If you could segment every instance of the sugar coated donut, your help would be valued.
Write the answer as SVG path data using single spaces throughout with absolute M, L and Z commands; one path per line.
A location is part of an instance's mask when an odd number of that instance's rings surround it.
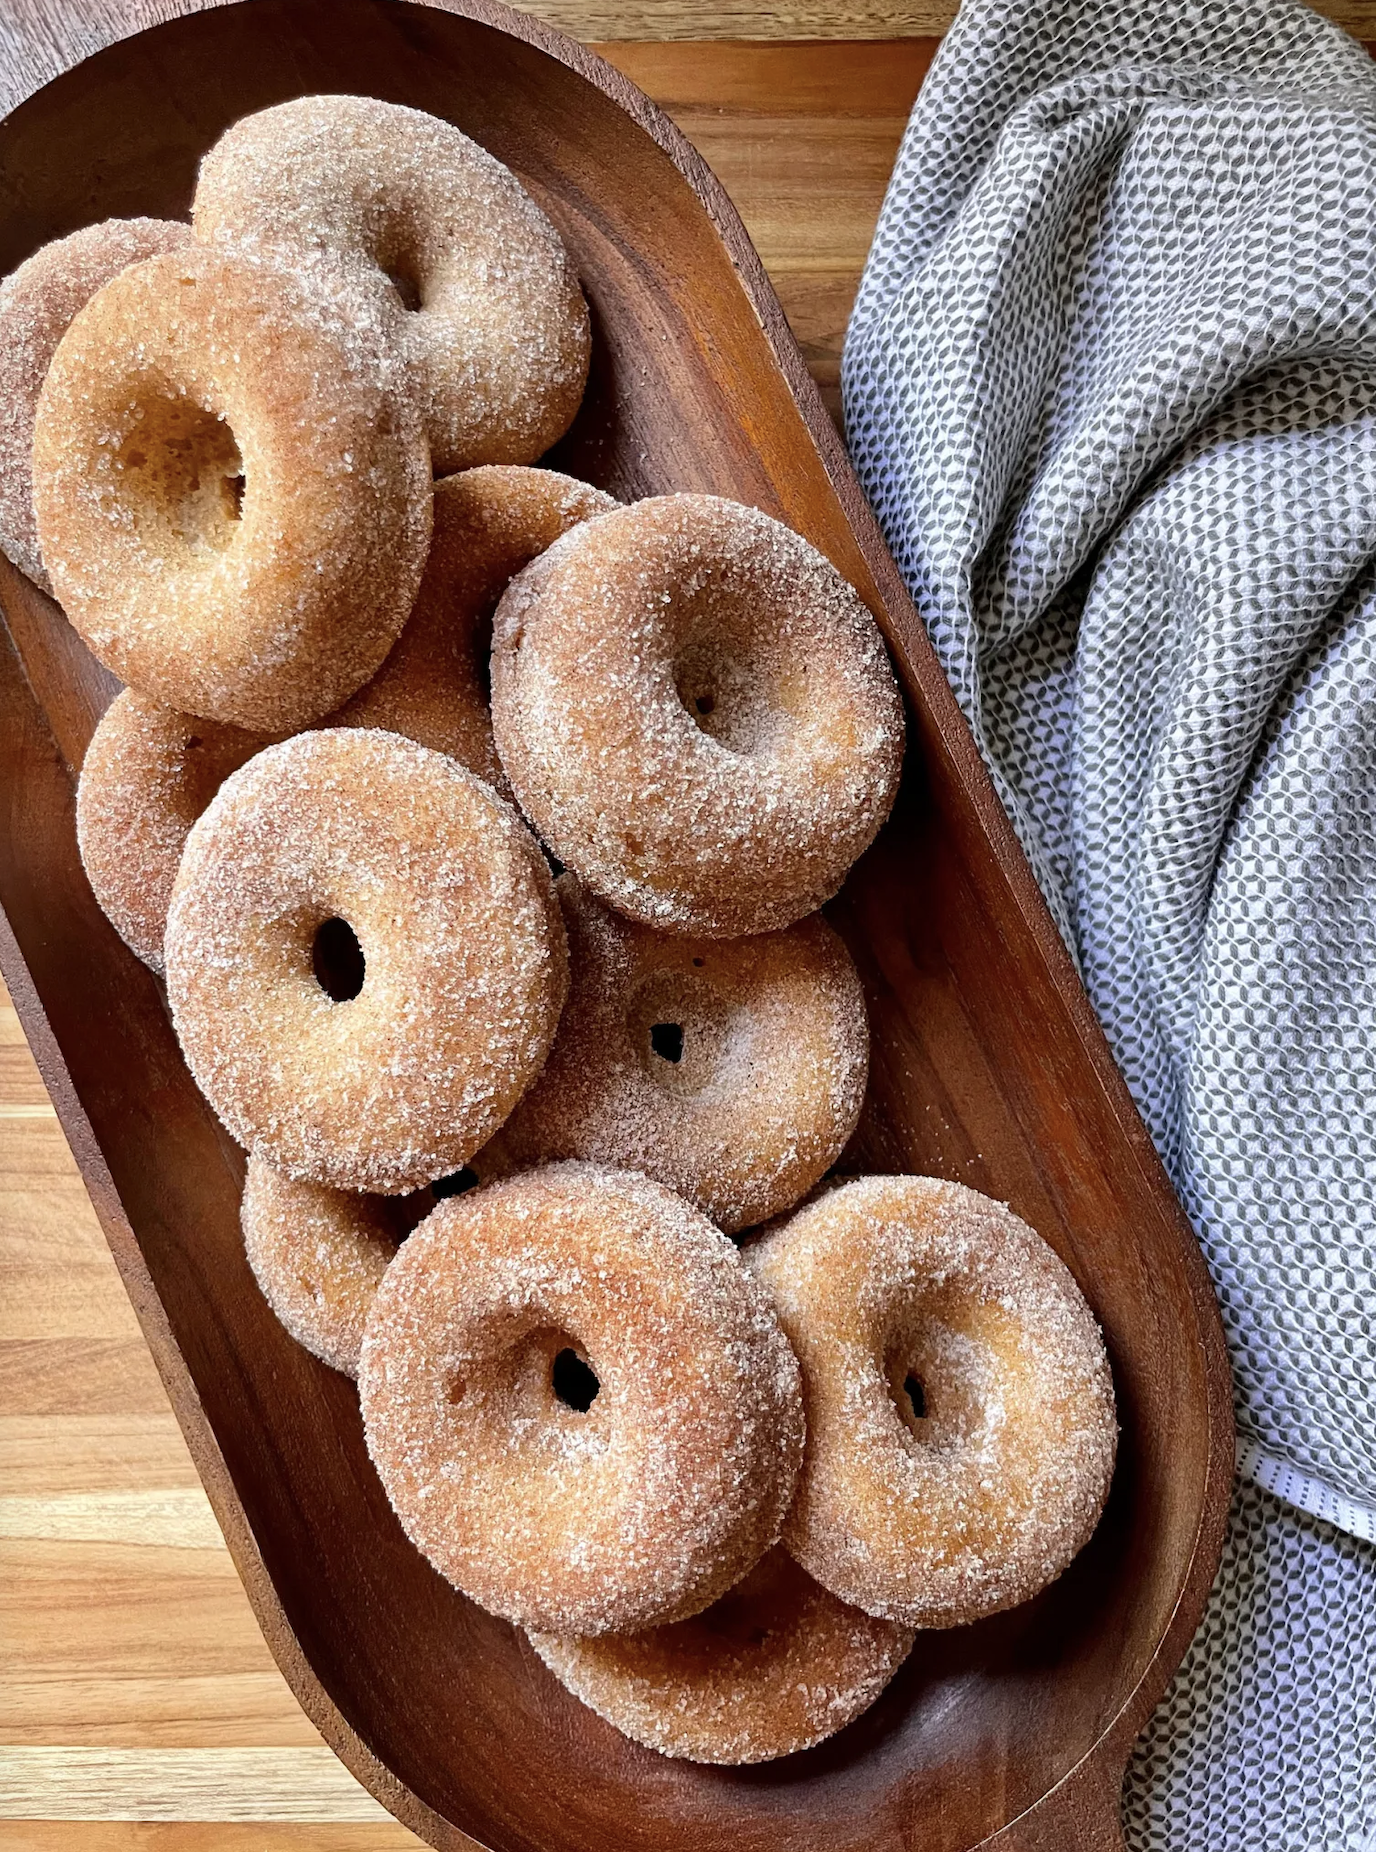
M 159 973 L 163 968 L 163 943 L 168 906 L 187 835 L 225 779 L 270 742 L 270 738 L 188 716 L 126 689 L 115 698 L 96 727 L 83 761 L 77 795 L 77 839 L 83 865 L 102 910 L 135 954 Z
M 55 349 L 75 315 L 104 283 L 132 264 L 180 246 L 191 236 L 189 225 L 174 221 L 139 218 L 109 220 L 84 228 L 39 249 L 0 284 L 0 549 L 43 590 L 52 589 L 40 555 L 32 498 L 32 457 L 35 415 L 40 391 Z
M 444 479 L 434 487 L 434 537 L 412 616 L 376 676 L 321 725 L 382 728 L 449 755 L 506 794 L 506 782 L 493 743 L 487 692 L 487 666 L 492 609 L 509 579 L 572 524 L 616 505 L 609 495 L 553 471 L 490 465 Z M 88 876 L 102 908 L 138 956 L 161 972 L 167 907 L 187 833 L 229 773 L 276 738 L 197 719 L 127 690 L 115 699 L 98 726 L 83 764 L 77 807 L 78 840 Z
M 570 942 L 571 988 L 553 1050 L 541 1076 L 497 1137 L 506 1154 L 518 1167 L 568 1155 L 642 1171 L 682 1193 L 728 1233 L 765 1219 L 795 1204 L 836 1160 L 859 1119 L 867 1075 L 868 1041 L 863 992 L 846 947 L 818 914 L 785 931 L 728 942 L 662 934 L 610 913 L 567 872 L 557 884 Z
M 505 166 L 449 123 L 419 111 L 367 97 L 332 95 L 299 98 L 246 117 L 228 131 L 203 161 L 192 214 L 197 237 L 266 249 L 323 253 L 349 264 L 383 289 L 389 308 L 389 334 L 424 387 L 427 429 L 437 471 L 450 471 L 481 463 L 531 463 L 568 429 L 583 395 L 590 349 L 588 311 L 568 256 L 553 225 Z
M 419 412 L 402 370 L 388 354 L 376 301 L 326 264 L 292 273 L 190 242 L 180 251 L 133 266 L 105 285 L 76 317 L 59 344 L 40 395 L 34 439 L 34 500 L 41 548 L 58 599 L 92 651 L 123 680 L 168 706 L 250 730 L 287 732 L 342 703 L 379 667 L 410 613 L 425 560 L 431 521 L 431 473 Z
M 800 536 L 756 510 L 704 495 L 676 495 L 646 500 L 598 517 L 565 536 L 513 582 L 497 610 L 493 655 L 493 715 L 498 749 L 520 803 L 554 853 L 616 910 L 660 928 L 726 938 L 785 927 L 829 899 L 880 826 L 896 792 L 904 734 L 900 700 L 877 629 L 863 603 L 829 563 Z
M 459 1169 L 505 1118 L 546 1059 L 567 987 L 567 946 L 552 883 L 538 848 L 509 805 L 455 762 L 387 732 L 325 728 L 270 747 L 229 778 L 189 834 L 169 912 L 164 951 L 173 1017 L 191 1073 L 232 1134 L 290 1176 L 346 1189 L 398 1194 Z
M 1026 1600 L 1059 1575 L 1092 1534 L 1107 1496 L 1117 1446 L 1113 1388 L 1100 1330 L 1069 1271 L 1046 1242 L 1004 1206 L 958 1184 L 922 1178 L 873 1176 L 833 1189 L 748 1248 L 746 1262 L 770 1292 L 802 1366 L 808 1433 L 807 1457 L 783 1541 L 813 1576 L 841 1598 L 877 1615 L 924 1628 L 961 1625 Z
M 398 1212 L 398 1199 L 343 1191 L 288 1178 L 258 1156 L 250 1154 L 241 1206 L 241 1222 L 248 1260 L 265 1298 L 284 1327 L 300 1344 L 335 1369 L 356 1377 L 365 1320 L 380 1282 L 406 1230 Z
M 653 1626 L 700 1611 L 744 1575 L 777 1538 L 795 1481 L 803 1437 L 797 1366 L 766 1299 L 728 1239 L 682 1199 L 642 1176 L 570 1162 L 517 1176 L 442 1203 L 407 1241 L 383 1280 L 367 1322 L 358 1384 L 369 1450 L 404 1529 L 440 1571 L 479 1604 L 526 1627 L 588 1635 Z
M 915 1637 L 913 1628 L 862 1613 L 822 1588 L 780 1547 L 774 1549 L 733 1589 L 696 1617 L 639 1633 L 584 1638 L 531 1633 L 534 1650 L 565 1687 L 624 1735 L 668 1756 L 727 1766 L 756 1763 L 805 1750 L 841 1730 L 872 1704 L 907 1657 Z
M 434 487 L 434 535 L 416 603 L 404 630 L 375 677 L 321 724 L 381 728 L 448 754 L 506 794 L 506 782 L 494 747 L 487 695 L 487 665 L 492 610 L 510 578 L 571 525 L 616 504 L 602 492 L 554 471 L 493 465 L 446 478 Z M 78 792 L 78 839 L 88 876 L 102 908 L 138 956 L 161 972 L 167 907 L 186 836 L 227 775 L 276 738 L 194 718 L 127 690 L 107 709 L 87 751 Z
M 488 690 L 492 611 L 510 579 L 572 525 L 616 505 L 610 495 L 550 470 L 498 465 L 462 471 L 435 484 L 433 540 L 417 599 L 404 631 L 375 677 L 331 717 L 332 724 L 373 726 L 395 731 L 457 759 L 506 794 L 506 781 L 493 742 Z

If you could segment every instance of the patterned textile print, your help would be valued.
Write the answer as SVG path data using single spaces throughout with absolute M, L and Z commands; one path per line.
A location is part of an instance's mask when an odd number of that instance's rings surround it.
M 1125 1785 L 1123 1821 L 1133 1852 L 1230 1852 L 1254 1846 L 1272 1852 L 1376 1852 L 1376 1761 L 1371 1694 L 1376 1685 L 1376 1552 L 1331 1527 L 1297 1515 L 1256 1487 L 1239 1484 L 1220 1576 L 1212 1601 L 1178 1676 L 1138 1745 Z M 1323 1642 L 1322 1682 L 1315 1685 L 1314 1641 Z
M 1376 1142 L 1376 72 L 1360 46 L 1290 0 L 969 0 L 934 63 L 900 153 L 847 339 L 842 372 L 849 445 L 880 521 L 1210 1261 L 1233 1351 L 1243 1474 L 1358 1539 L 1376 1539 L 1376 1217 L 1371 1198 Z M 1141 1846 L 1346 1848 L 1375 1831 L 1376 1700 L 1370 1678 L 1340 1690 L 1336 1666 L 1356 1664 L 1320 1601 L 1306 1635 L 1260 1588 L 1286 1564 L 1320 1579 L 1341 1559 L 1368 1632 L 1376 1633 L 1376 1553 L 1248 1492 L 1205 1630 L 1136 1770 L 1128 1821 Z M 1268 1736 L 1246 1723 L 1250 1667 L 1283 1662 L 1291 1697 Z M 1213 1808 L 1222 1730 L 1233 1762 L 1236 1830 Z M 1285 1772 L 1274 1818 L 1249 1798 L 1266 1756 Z M 1189 1791 L 1203 1810 L 1186 1836 L 1173 1797 Z M 1338 1704 L 1367 1731 L 1360 1764 L 1355 1739 L 1332 1719 Z

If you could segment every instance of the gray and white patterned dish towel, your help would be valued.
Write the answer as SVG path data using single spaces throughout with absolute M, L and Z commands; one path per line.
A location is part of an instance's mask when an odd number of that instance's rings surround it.
M 875 510 L 1202 1243 L 1217 1285 L 1236 1372 L 1240 1480 L 1223 1567 L 1206 1622 L 1129 1770 L 1123 1823 L 1133 1852 L 1376 1852 L 1376 472 L 1376 68 L 1354 40 L 1289 0 L 967 0 L 924 85 L 900 152 L 845 345 L 843 383 L 848 443 Z

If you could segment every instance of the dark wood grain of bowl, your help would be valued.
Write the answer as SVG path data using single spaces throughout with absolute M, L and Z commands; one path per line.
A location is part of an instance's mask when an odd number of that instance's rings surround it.
M 257 0 L 207 11 L 177 0 L 185 16 L 101 52 L 36 94 L 0 126 L 0 271 L 51 238 L 109 214 L 185 214 L 199 156 L 241 114 L 307 91 L 365 92 L 447 116 L 517 170 L 554 215 L 575 255 L 597 324 L 593 380 L 574 430 L 549 460 L 626 498 L 673 490 L 710 490 L 756 504 L 802 530 L 859 587 L 883 625 L 910 703 L 910 749 L 898 811 L 831 911 L 862 966 L 876 1047 L 870 1101 L 849 1158 L 867 1168 L 937 1173 L 1009 1200 L 1067 1259 L 1107 1332 L 1123 1436 L 1112 1499 L 1096 1537 L 1068 1572 L 1034 1603 L 976 1627 L 926 1635 L 874 1710 L 820 1749 L 751 1770 L 718 1770 L 667 1760 L 624 1740 L 560 1689 L 516 1633 L 455 1594 L 405 1542 L 366 1458 L 353 1387 L 292 1344 L 250 1278 L 236 1225 L 242 1163 L 181 1063 L 158 986 L 101 917 L 79 867 L 73 832 L 73 775 L 113 685 L 51 604 L 0 562 L 0 597 L 9 624 L 0 662 L 0 962 L 265 1635 L 303 1705 L 339 1754 L 388 1807 L 434 1845 L 518 1852 L 869 1852 L 1113 1848 L 1124 1759 L 1194 1630 L 1217 1563 L 1233 1459 L 1228 1373 L 1215 1304 L 1201 1259 L 737 216 L 701 160 L 650 102 L 594 55 L 490 0 Z

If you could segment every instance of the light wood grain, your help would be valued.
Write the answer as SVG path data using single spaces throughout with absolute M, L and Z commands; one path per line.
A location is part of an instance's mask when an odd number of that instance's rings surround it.
M 0 1496 L 0 1540 L 23 1542 L 62 1542 L 128 1544 L 196 1550 L 219 1550 L 221 1535 L 202 1499 L 192 1490 L 155 1492 L 124 1490 L 109 1492 L 39 1493 L 26 1497 Z
M 52 1820 L 238 1820 L 280 1822 L 346 1821 L 377 1822 L 390 1818 L 324 1745 L 317 1748 L 138 1751 L 73 1748 L 0 1747 L 0 1818 L 40 1817 Z
M 932 40 L 836 45 L 606 44 L 601 50 L 671 115 L 723 181 L 766 268 L 830 412 L 840 420 L 839 364 L 844 330 L 907 116 L 935 49 Z
M 397 1822 L 388 1820 L 364 1825 L 337 1823 L 327 1825 L 214 1823 L 0 1822 L 0 1846 L 7 1852 L 415 1852 L 420 1842 Z
M 0 1846 L 7 1852 L 351 1852 L 401 1852 L 420 1843 L 380 1809 L 322 1743 L 270 1660 L 7 998 L 0 991 L 0 1102 L 35 1109 L 29 1118 L 0 1110 L 0 1492 Z M 140 1825 L 139 1821 L 214 1821 L 216 1825 Z

